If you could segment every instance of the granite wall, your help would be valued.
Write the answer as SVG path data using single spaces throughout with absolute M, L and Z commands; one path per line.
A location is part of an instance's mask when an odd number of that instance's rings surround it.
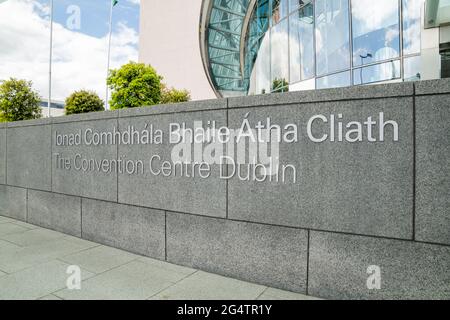
M 0 124 L 0 214 L 93 241 L 173 263 L 275 287 L 325 298 L 342 299 L 450 299 L 450 80 L 430 81 L 288 93 L 203 101 L 12 123 Z M 212 164 L 208 177 L 155 174 L 139 167 L 135 161 L 156 155 L 170 161 L 173 148 L 168 139 L 170 123 L 184 123 L 191 127 L 196 120 L 204 124 L 215 122 L 216 127 L 240 128 L 245 118 L 251 126 L 268 119 L 281 127 L 294 123 L 299 130 L 297 142 L 279 144 L 279 160 L 295 169 L 295 181 L 247 181 L 236 176 L 223 180 L 222 173 L 231 173 L 231 165 Z M 160 143 L 101 143 L 96 145 L 58 140 L 62 137 L 87 132 L 111 133 L 151 126 L 151 131 L 162 130 L 164 138 Z M 345 141 L 345 129 L 358 121 L 363 127 L 369 118 L 377 124 L 363 130 L 359 141 Z M 107 170 L 101 159 L 131 161 L 137 166 L 132 170 Z M 319 115 L 323 117 L 308 133 L 308 121 Z M 308 136 L 322 137 L 326 133 L 330 136 L 322 142 L 312 141 Z M 386 121 L 396 121 L 397 129 L 391 122 L 380 128 L 380 114 Z M 344 129 L 344 141 L 339 141 L 339 121 Z M 330 130 L 331 115 L 335 116 L 335 130 Z M 82 159 L 95 159 L 91 164 L 87 163 L 84 171 Z

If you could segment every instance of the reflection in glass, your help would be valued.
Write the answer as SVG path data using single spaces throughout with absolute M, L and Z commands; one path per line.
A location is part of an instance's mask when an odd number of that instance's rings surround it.
M 270 32 L 267 32 L 263 38 L 255 64 L 256 78 L 256 94 L 270 93 L 271 84 L 270 75 L 270 60 L 271 56 L 270 47 Z
M 352 0 L 353 55 L 353 63 L 356 66 L 389 59 L 399 57 L 400 49 L 399 24 L 399 12 L 398 1 L 388 0 L 380 0 L 376 1 L 370 0 Z
M 319 78 L 317 78 L 316 83 L 316 89 L 333 88 L 344 87 L 349 86 L 351 85 L 350 80 L 350 71 L 347 71 L 339 73 Z
M 414 57 L 405 58 L 404 61 L 404 81 L 417 81 L 421 79 L 420 70 L 420 66 L 421 60 L 420 56 L 412 56 Z
M 405 54 L 419 53 L 421 45 L 421 10 L 424 0 L 402 0 L 403 8 L 403 49 Z
M 424 0 L 381 0 L 377 1 L 367 0 L 286 0 L 270 0 L 270 5 L 266 16 L 267 28 L 262 33 L 272 34 L 270 44 L 266 34 L 264 48 L 255 51 L 256 62 L 250 59 L 251 88 L 255 93 L 278 91 L 286 86 L 292 91 L 313 87 L 322 88 L 338 87 L 404 79 L 405 81 L 419 79 L 420 57 L 414 57 L 420 54 L 421 10 Z M 404 36 L 404 52 L 401 47 L 401 29 Z M 404 20 L 401 25 L 400 15 L 402 12 Z M 404 53 L 413 57 L 400 56 Z M 263 39 L 256 34 L 255 38 Z M 290 16 L 285 20 L 285 14 Z M 313 85 L 308 81 L 313 79 Z
M 289 91 L 298 91 L 313 90 L 316 88 L 315 83 L 315 78 L 299 82 L 292 84 L 289 85 Z
M 297 10 L 298 8 L 307 4 L 309 4 L 313 1 L 311 0 L 289 0 L 289 13 L 291 13 Z
M 290 16 L 289 20 L 290 44 L 289 48 L 290 52 L 290 82 L 292 83 L 307 79 L 314 77 L 315 70 L 314 69 L 315 65 L 314 61 L 315 57 L 314 46 L 314 23 L 313 6 L 309 4 Z
M 317 70 L 317 74 L 320 75 L 344 69 L 350 68 L 349 37 L 349 13 L 348 0 L 337 0 L 333 1 L 325 0 L 317 0 L 315 12 L 316 22 L 316 48 Z
M 289 20 L 285 19 L 277 25 L 272 28 L 271 35 L 271 55 L 277 59 L 271 59 L 271 72 L 272 90 L 274 91 L 278 90 L 280 86 L 285 86 L 288 84 L 289 74 L 289 64 L 287 52 L 288 52 L 288 21 Z
M 388 62 L 356 69 L 353 70 L 353 79 L 354 85 L 374 83 L 376 82 L 394 80 L 400 78 L 400 61 L 398 60 Z
M 247 82 L 248 90 L 248 94 L 260 93 L 263 91 L 270 92 L 270 60 L 259 55 L 261 54 L 270 55 L 270 43 L 265 45 L 265 49 L 261 47 L 263 40 L 268 41 L 270 32 L 268 32 L 271 15 L 269 11 L 269 0 L 259 0 L 257 3 L 253 11 L 249 27 L 246 38 L 246 42 L 244 68 L 244 78 Z M 269 84 L 260 86 L 260 90 L 257 90 L 257 83 L 258 71 L 260 68 L 267 68 L 267 80 L 261 82 Z M 263 62 L 267 65 L 261 67 L 262 59 L 267 59 Z M 259 58 L 259 63 L 257 66 L 256 62 Z
M 289 4 L 288 1 L 290 0 L 272 0 L 272 23 L 273 25 L 277 24 L 277 23 L 288 15 L 288 8 Z

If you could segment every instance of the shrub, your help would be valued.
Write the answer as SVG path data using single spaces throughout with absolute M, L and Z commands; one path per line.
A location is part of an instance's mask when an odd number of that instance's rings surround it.
M 67 115 L 85 113 L 103 111 L 104 109 L 104 103 L 95 92 L 91 91 L 83 90 L 79 90 L 81 91 L 76 91 L 66 98 L 65 103 L 65 114 Z
M 161 100 L 161 83 L 162 77 L 158 75 L 156 71 L 151 66 L 140 63 L 131 62 L 124 65 L 119 69 L 115 70 L 110 70 L 110 73 L 107 82 L 112 92 L 110 103 L 111 109 L 131 108 L 159 104 Z
M 32 89 L 32 81 L 20 80 L 11 78 L 0 85 L 0 121 L 2 122 L 19 121 L 24 120 L 37 119 L 42 117 L 42 112 L 39 105 L 40 101 L 40 97 L 38 93 Z
M 190 93 L 186 90 L 178 90 L 174 88 L 172 88 L 168 89 L 166 85 L 162 85 L 161 94 L 161 102 L 162 104 L 175 103 L 185 102 L 190 101 L 191 97 L 190 98 Z

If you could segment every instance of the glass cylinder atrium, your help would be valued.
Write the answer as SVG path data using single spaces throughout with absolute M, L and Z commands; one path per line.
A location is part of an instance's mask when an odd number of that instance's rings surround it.
M 204 29 L 209 33 L 205 44 L 208 53 L 207 62 L 209 77 L 219 96 L 244 95 L 338 87 L 385 82 L 420 80 L 420 65 L 421 11 L 424 0 L 248 0 L 244 1 L 222 0 L 211 0 L 209 25 Z M 220 64 L 220 57 L 228 59 Z

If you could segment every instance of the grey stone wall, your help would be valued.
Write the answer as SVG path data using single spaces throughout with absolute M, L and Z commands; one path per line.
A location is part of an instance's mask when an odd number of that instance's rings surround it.
M 194 102 L 5 124 L 0 124 L 0 214 L 90 240 L 162 260 L 279 288 L 326 298 L 345 299 L 450 299 L 450 105 L 450 80 L 431 81 L 276 94 Z M 217 127 L 239 128 L 244 117 L 253 125 L 267 118 L 280 126 L 294 122 L 299 128 L 299 142 L 280 145 L 280 158 L 298 169 L 296 183 L 242 181 L 236 177 L 228 180 L 219 179 L 220 165 L 213 165 L 210 177 L 206 179 L 146 174 L 137 175 L 120 172 L 78 172 L 57 168 L 56 156 L 71 158 L 78 154 L 96 159 L 137 159 L 156 154 L 170 160 L 171 146 L 167 143 L 143 145 L 58 146 L 55 141 L 57 133 L 74 133 L 89 128 L 99 131 L 124 130 L 129 127 L 142 128 L 149 124 L 167 134 L 168 124 L 174 122 L 215 121 Z M 382 112 L 386 120 L 396 120 L 400 139 L 393 141 L 393 130 L 386 130 L 385 141 L 350 143 L 325 141 L 317 144 L 305 138 L 307 121 L 314 115 L 342 114 L 344 125 L 350 121 L 364 122 L 368 116 L 375 117 Z M 380 288 L 369 288 L 368 283 L 374 266 L 379 268 Z M 326 124 L 313 130 L 326 131 Z M 372 134 L 378 136 L 378 127 L 374 126 Z

